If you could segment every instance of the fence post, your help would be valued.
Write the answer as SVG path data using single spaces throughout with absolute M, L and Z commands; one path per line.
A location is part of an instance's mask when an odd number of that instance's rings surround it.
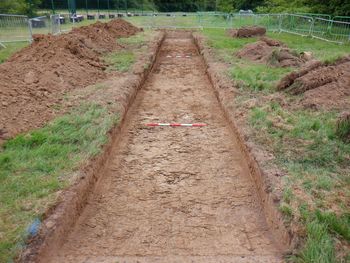
M 312 21 L 311 22 L 309 33 L 309 36 L 312 36 L 313 34 L 315 20 L 313 19 L 315 18 L 311 18 Z
M 55 1 L 51 0 L 52 12 L 54 15 L 55 13 L 55 11 L 54 2 Z
M 29 40 L 31 44 L 33 42 L 33 38 L 32 29 L 31 20 L 27 18 L 29 31 Z
M 282 30 L 282 18 L 283 20 L 282 16 L 284 15 L 280 14 L 279 15 L 279 21 L 278 30 L 280 34 Z

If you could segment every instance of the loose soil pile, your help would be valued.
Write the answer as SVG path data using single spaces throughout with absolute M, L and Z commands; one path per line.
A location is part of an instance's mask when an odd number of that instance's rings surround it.
M 259 41 L 254 43 L 248 44 L 236 54 L 237 57 L 247 59 L 256 62 L 265 64 L 276 67 L 299 67 L 307 61 L 311 59 L 310 55 L 306 56 L 304 54 L 300 54 L 295 51 L 290 49 L 280 42 L 266 37 L 262 37 Z
M 232 37 L 244 38 L 258 36 L 264 36 L 266 33 L 266 28 L 259 26 L 246 26 L 238 29 L 231 29 L 227 30 L 228 35 Z
M 305 65 L 305 67 L 298 71 L 293 72 L 284 77 L 277 86 L 278 90 L 285 90 L 290 93 L 295 95 L 300 94 L 304 94 L 303 101 L 304 106 L 316 108 L 322 107 L 324 108 L 335 109 L 350 108 L 350 55 L 337 61 L 333 64 L 329 65 L 319 62 L 315 62 Z
M 0 122 L 0 141 L 23 131 L 40 126 L 55 115 L 65 93 L 73 89 L 82 88 L 106 77 L 105 71 L 106 66 L 100 58 L 102 54 L 121 47 L 116 42 L 116 38 L 130 36 L 141 30 L 123 20 L 114 20 L 108 23 L 102 23 L 98 22 L 89 26 L 73 29 L 70 33 L 58 36 L 46 35 L 35 35 L 33 44 L 12 56 L 7 62 L 0 65 L 0 107 L 1 111 Z

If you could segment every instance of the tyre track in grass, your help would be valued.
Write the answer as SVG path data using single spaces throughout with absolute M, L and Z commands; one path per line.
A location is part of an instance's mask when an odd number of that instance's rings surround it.
M 170 31 L 161 48 L 157 62 L 153 70 L 129 111 L 121 131 L 120 141 L 116 142 L 103 173 L 82 214 L 61 249 L 51 252 L 49 256 L 42 258 L 40 262 L 282 262 L 282 252 L 266 222 L 255 186 L 249 172 L 248 165 L 233 133 L 221 109 L 205 71 L 204 63 L 196 48 L 190 33 Z M 146 127 L 145 124 L 152 122 L 207 123 L 207 127 Z

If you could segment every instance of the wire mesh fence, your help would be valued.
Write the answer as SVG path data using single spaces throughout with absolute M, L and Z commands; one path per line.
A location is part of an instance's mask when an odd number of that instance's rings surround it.
M 39 16 L 41 17 L 37 17 L 29 19 L 29 23 L 32 35 L 33 34 L 46 34 L 51 33 L 51 22 L 50 17 L 44 16 Z
M 198 21 L 199 25 L 198 26 L 202 28 L 232 28 L 233 18 L 231 15 L 227 14 L 219 14 L 211 13 L 203 14 L 203 13 L 198 15 Z
M 67 12 L 63 13 L 43 16 L 29 19 L 25 16 L 5 15 L 0 15 L 0 42 L 29 41 L 32 39 L 32 34 L 44 34 L 48 33 L 57 34 L 68 31 L 75 27 L 90 24 L 98 20 L 107 21 L 115 18 L 120 17 L 129 21 L 140 27 L 153 28 L 191 28 L 195 29 L 202 28 L 238 28 L 243 26 L 256 25 L 264 26 L 268 31 L 279 32 L 284 32 L 304 36 L 308 36 L 327 41 L 339 43 L 350 43 L 350 22 L 347 17 L 338 17 L 340 21 L 327 19 L 327 16 L 319 17 L 308 16 L 297 14 L 232 14 L 213 12 L 162 12 L 133 10 L 135 12 L 128 12 L 124 13 L 119 10 L 113 10 L 109 9 L 108 13 L 104 12 L 100 10 L 89 10 L 86 14 L 72 13 Z
M 54 15 L 52 15 L 50 16 L 51 26 L 51 32 L 53 35 L 57 35 L 61 33 L 61 16 L 58 14 Z
M 0 42 L 4 43 L 9 42 L 27 41 L 31 41 L 32 37 L 29 24 L 28 22 L 28 18 L 26 16 L 14 15 L 10 15 L 0 14 Z
M 311 17 L 299 15 L 291 14 L 282 14 L 280 17 L 280 32 L 285 32 L 299 35 L 303 36 L 307 36 L 311 34 L 311 32 L 313 24 L 313 18 Z
M 327 41 L 333 42 L 340 43 L 350 42 L 350 23 L 339 21 L 328 20 L 320 18 L 315 18 L 314 20 L 314 24 L 313 29 L 311 35 L 312 37 Z

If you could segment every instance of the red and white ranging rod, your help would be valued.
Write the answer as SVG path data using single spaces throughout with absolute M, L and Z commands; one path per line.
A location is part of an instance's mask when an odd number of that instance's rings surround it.
M 204 123 L 182 124 L 184 123 L 182 123 L 147 123 L 146 126 L 153 127 L 160 126 L 177 127 L 204 127 L 208 125 Z

